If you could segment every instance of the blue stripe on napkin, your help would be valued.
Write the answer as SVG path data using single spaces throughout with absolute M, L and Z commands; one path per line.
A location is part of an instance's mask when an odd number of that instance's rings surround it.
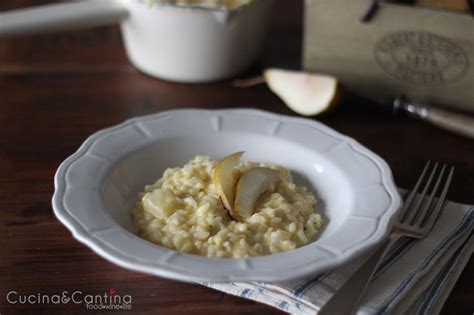
M 400 257 L 416 243 L 417 241 L 416 239 L 407 237 L 399 243 L 397 245 L 394 249 L 390 251 L 386 258 L 383 259 L 383 260 L 377 269 L 372 280 L 371 281 L 375 280 L 378 276 L 382 274 L 386 269 L 395 263 L 398 259 Z
M 444 285 L 444 283 L 458 262 L 464 250 L 467 246 L 473 235 L 472 231 L 470 236 L 460 245 L 453 255 L 448 261 L 446 265 L 436 277 L 432 286 L 428 291 L 425 297 L 424 296 L 424 300 L 416 314 L 427 314 L 427 312 L 432 305 L 435 300 L 435 298 L 439 291 Z
M 470 227 L 474 218 L 474 212 L 472 207 L 466 214 L 460 224 L 444 239 L 423 262 L 423 263 L 416 268 L 414 272 L 409 275 L 397 288 L 382 304 L 377 311 L 377 314 L 381 314 L 386 312 L 392 305 L 393 303 L 399 296 L 413 281 L 417 273 L 424 269 L 434 258 L 436 254 L 444 249 L 450 242 L 463 233 Z
M 300 285 L 295 288 L 292 293 L 296 296 L 299 297 L 301 297 L 304 293 L 306 291 L 311 287 L 313 286 L 321 280 L 325 278 L 325 277 L 332 271 L 321 274 L 318 274 L 318 275 L 314 277 L 309 280 L 304 282 Z
M 300 303 L 299 302 L 295 302 L 294 304 L 295 306 L 298 310 L 302 310 L 302 307 Z
M 285 311 L 288 310 L 289 306 L 289 303 L 285 301 L 280 301 L 277 305 L 278 308 Z
M 246 297 L 250 296 L 251 292 L 252 294 L 252 290 L 248 288 L 243 289 L 240 293 L 239 296 L 244 297 Z

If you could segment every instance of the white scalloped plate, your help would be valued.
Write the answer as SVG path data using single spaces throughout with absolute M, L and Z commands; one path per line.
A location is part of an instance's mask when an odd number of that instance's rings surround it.
M 131 119 L 117 126 L 97 132 L 86 140 L 79 150 L 61 164 L 55 176 L 54 212 L 60 221 L 73 233 L 74 237 L 111 262 L 126 268 L 177 280 L 217 282 L 238 281 L 262 281 L 273 282 L 296 278 L 312 273 L 319 273 L 344 263 L 373 246 L 385 236 L 389 229 L 391 220 L 401 203 L 388 166 L 382 159 L 355 141 L 313 120 L 283 116 L 251 109 L 223 110 L 216 111 L 184 109 Z M 245 259 L 218 259 L 176 252 L 151 243 L 134 234 L 131 212 L 139 192 L 162 175 L 166 168 L 182 165 L 198 154 L 209 155 L 217 159 L 241 149 L 246 151 L 245 160 L 262 161 L 280 164 L 294 173 L 297 182 L 307 185 L 319 198 L 317 211 L 323 214 L 326 222 L 319 238 L 310 244 L 289 252 Z

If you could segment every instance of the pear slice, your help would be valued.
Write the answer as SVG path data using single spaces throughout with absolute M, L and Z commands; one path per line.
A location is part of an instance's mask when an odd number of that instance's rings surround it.
M 233 211 L 233 217 L 240 221 L 244 218 L 250 217 L 253 213 L 255 204 L 260 195 L 274 186 L 280 177 L 281 173 L 273 169 L 262 167 L 255 167 L 244 172 L 241 176 L 236 186 L 235 199 Z
M 224 207 L 229 213 L 232 217 L 232 208 L 234 201 L 234 195 L 236 183 L 238 179 L 238 175 L 235 171 L 235 166 L 239 163 L 240 159 L 244 152 L 237 152 L 230 155 L 219 161 L 214 170 L 213 179 L 219 197 Z
M 143 196 L 142 201 L 143 206 L 145 210 L 157 218 L 166 218 L 173 214 L 178 207 L 179 207 L 179 203 L 175 196 L 171 190 L 167 188 L 160 188 L 147 193 Z
M 268 86 L 275 94 L 279 96 L 288 107 L 297 113 L 304 116 L 311 116 L 319 114 L 328 110 L 337 104 L 339 92 L 339 85 L 337 79 L 331 76 L 311 73 L 271 68 L 264 71 L 264 77 Z

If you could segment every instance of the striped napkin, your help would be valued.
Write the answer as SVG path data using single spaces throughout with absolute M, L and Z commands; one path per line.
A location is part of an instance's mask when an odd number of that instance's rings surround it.
M 403 238 L 395 245 L 377 270 L 358 311 L 357 314 L 382 314 L 387 313 L 400 314 L 404 313 L 417 314 L 438 314 L 473 252 L 474 246 L 473 234 L 474 206 L 447 201 L 443 212 L 430 234 L 422 240 Z M 201 283 L 204 285 L 217 290 L 270 305 L 288 313 L 299 314 L 316 314 L 331 297 L 358 269 L 368 259 L 366 255 L 337 268 L 321 274 L 312 275 L 302 279 L 277 283 L 247 282 L 217 283 Z

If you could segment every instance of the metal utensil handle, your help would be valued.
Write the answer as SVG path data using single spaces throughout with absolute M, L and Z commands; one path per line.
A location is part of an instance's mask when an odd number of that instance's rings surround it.
M 4 12 L 0 12 L 0 37 L 40 33 L 58 31 L 76 28 L 114 24 L 127 16 L 128 12 L 126 8 L 117 1 L 109 0 L 95 0 L 93 1 L 83 1 L 64 3 L 43 5 L 35 7 Z
M 398 234 L 391 234 L 380 246 L 378 250 L 373 254 L 335 294 L 331 298 L 320 310 L 319 315 L 349 314 L 354 314 L 358 307 L 377 268 L 387 254 L 389 250 L 402 236 Z
M 409 114 L 409 115 L 426 121 L 438 127 L 470 138 L 474 138 L 474 117 L 466 114 L 457 113 L 436 107 L 432 107 L 422 103 L 417 102 L 413 102 L 402 95 L 396 98 L 393 103 L 393 108 L 395 113 L 402 110 Z
M 453 112 L 438 108 L 433 108 L 431 107 L 427 109 L 423 119 L 439 127 L 474 139 L 474 118 L 464 114 L 455 113 Z

